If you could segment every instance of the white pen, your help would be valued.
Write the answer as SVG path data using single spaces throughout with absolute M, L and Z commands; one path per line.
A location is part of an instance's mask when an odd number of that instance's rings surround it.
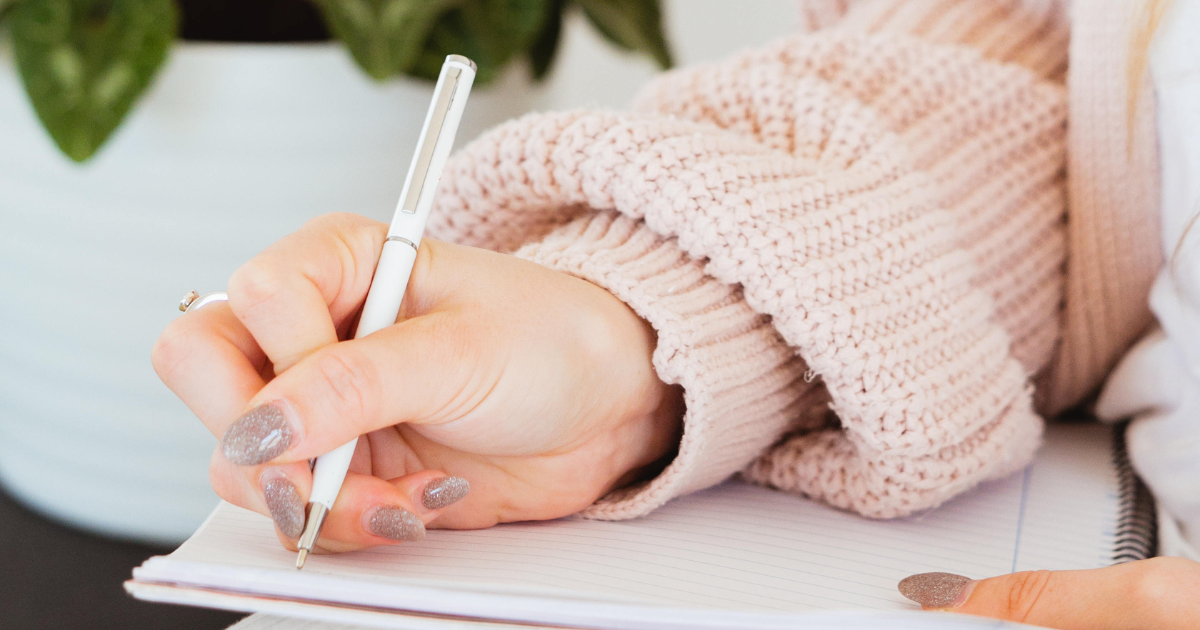
M 446 58 L 435 87 L 433 96 L 407 177 L 381 253 L 354 338 L 360 338 L 395 323 L 417 254 L 439 181 L 454 140 L 476 73 L 476 64 L 464 56 L 451 55 Z M 314 479 L 304 527 L 298 543 L 297 569 L 302 568 L 318 537 L 323 524 L 339 493 L 359 439 L 355 439 L 318 458 L 313 471 Z

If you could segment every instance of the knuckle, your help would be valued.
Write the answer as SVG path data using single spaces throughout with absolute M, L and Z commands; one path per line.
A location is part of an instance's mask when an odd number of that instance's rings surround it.
M 1181 585 L 1189 583 L 1200 587 L 1200 565 L 1181 558 L 1169 557 L 1159 557 L 1132 563 L 1130 566 L 1134 572 L 1129 584 L 1131 598 L 1134 602 L 1148 610 L 1162 608 Z
M 378 380 L 375 371 L 367 360 L 357 353 L 339 350 L 321 353 L 317 359 L 316 367 L 322 386 L 338 409 L 354 418 L 366 418 L 371 410 L 371 402 L 378 399 Z
M 325 264 L 310 265 L 309 272 L 325 279 L 328 284 L 340 286 L 353 286 L 358 282 L 369 283 L 387 231 L 387 225 L 362 216 L 349 213 L 331 213 L 311 219 L 294 238 L 292 246 L 301 248 L 307 252 L 322 252 L 326 253 Z M 319 257 L 307 257 L 312 262 L 323 259 Z
M 353 213 L 331 213 L 319 216 L 307 222 L 298 234 L 308 239 L 314 239 L 323 245 L 351 251 L 368 250 L 372 251 L 373 257 L 377 257 L 376 248 L 376 241 L 382 241 L 388 227 L 384 224 Z
M 317 236 L 325 242 L 333 241 L 354 249 L 358 247 L 374 247 L 370 244 L 377 239 L 381 241 L 387 230 L 388 225 L 356 214 L 339 212 L 322 215 L 311 220 L 305 225 L 301 232 Z
M 1053 575 L 1051 571 L 1042 570 L 1038 571 L 1029 571 L 1013 574 L 1008 587 L 1007 598 L 1005 602 L 1005 619 L 1021 622 L 1027 619 L 1041 596 L 1049 585 Z
M 612 361 L 614 357 L 621 356 L 623 350 L 621 342 L 630 338 L 626 331 L 620 328 L 613 319 L 598 311 L 589 309 L 579 309 L 577 322 L 573 328 L 581 333 L 575 336 L 581 356 L 591 364 L 603 365 Z M 627 352 L 628 345 L 624 348 Z
M 259 257 L 247 263 L 234 272 L 230 279 L 228 288 L 229 304 L 237 313 L 246 313 L 275 299 L 284 283 L 281 270 Z
M 1168 576 L 1172 579 L 1195 581 L 1200 579 L 1200 563 L 1180 557 L 1168 556 L 1160 556 L 1143 561 L 1144 566 L 1148 567 L 1160 575 Z

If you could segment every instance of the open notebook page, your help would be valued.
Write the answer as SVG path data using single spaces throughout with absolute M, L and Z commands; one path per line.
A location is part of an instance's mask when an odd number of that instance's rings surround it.
M 793 619 L 787 630 L 878 630 L 883 627 L 889 630 L 1035 630 L 1034 626 L 961 615 L 908 612 L 874 613 L 838 613 L 806 613 L 802 619 Z M 409 615 L 381 615 L 359 623 L 311 620 L 260 613 L 246 617 L 228 630 L 367 630 L 373 628 L 384 628 L 402 630 L 546 630 L 547 626 L 516 625 L 443 618 L 439 619 Z
M 1035 463 L 1023 473 L 984 485 L 934 511 L 906 519 L 876 522 L 782 493 L 733 482 L 675 501 L 644 518 L 625 522 L 571 520 L 505 525 L 482 531 L 433 531 L 420 543 L 311 558 L 303 572 L 294 570 L 294 554 L 279 547 L 269 519 L 223 504 L 196 535 L 170 556 L 153 558 L 135 572 L 135 582 L 182 585 L 265 596 L 531 622 L 666 628 L 688 609 L 704 609 L 690 624 L 719 626 L 737 614 L 766 619 L 785 613 L 847 609 L 910 610 L 914 607 L 898 594 L 895 584 L 909 573 L 947 571 L 978 577 L 1034 568 L 1091 568 L 1111 563 L 1117 507 L 1117 478 L 1110 460 L 1110 429 L 1094 425 L 1053 426 Z

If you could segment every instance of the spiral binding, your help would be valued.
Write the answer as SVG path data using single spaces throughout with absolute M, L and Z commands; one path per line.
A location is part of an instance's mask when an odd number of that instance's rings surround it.
M 1125 436 L 1128 422 L 1113 426 L 1113 450 L 1112 459 L 1118 475 L 1119 495 L 1119 508 L 1114 540 L 1113 565 L 1155 556 L 1158 544 L 1156 512 L 1152 494 L 1134 471 L 1129 460 Z

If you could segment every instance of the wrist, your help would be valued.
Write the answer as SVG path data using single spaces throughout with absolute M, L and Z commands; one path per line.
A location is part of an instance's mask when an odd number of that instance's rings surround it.
M 623 466 L 619 468 L 621 475 L 610 485 L 610 491 L 654 478 L 675 458 L 682 437 L 685 406 L 682 386 L 663 383 L 653 366 L 652 356 L 657 344 L 657 334 L 653 327 L 621 302 L 629 317 L 635 318 L 643 351 L 636 354 L 640 360 L 639 369 L 630 371 L 640 377 L 628 416 L 629 431 Z
M 667 385 L 660 382 L 664 390 L 661 404 L 648 419 L 651 431 L 657 439 L 648 441 L 640 457 L 628 471 L 614 483 L 610 491 L 653 479 L 659 475 L 676 458 L 683 431 L 683 418 L 685 407 L 683 399 L 683 388 L 677 385 Z

